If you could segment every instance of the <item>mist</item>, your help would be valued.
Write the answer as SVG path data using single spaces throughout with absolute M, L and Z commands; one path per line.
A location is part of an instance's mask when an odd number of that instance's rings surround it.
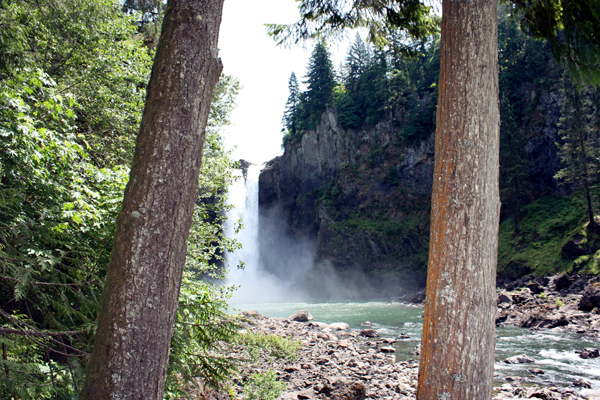
M 316 240 L 306 235 L 294 234 L 287 223 L 287 219 L 280 205 L 259 210 L 258 199 L 258 178 L 260 171 L 259 165 L 249 164 L 245 172 L 245 176 L 232 185 L 229 192 L 229 203 L 236 207 L 228 213 L 226 228 L 229 237 L 236 237 L 244 247 L 226 256 L 229 271 L 227 284 L 237 286 L 232 303 L 247 304 L 278 302 L 369 299 L 386 297 L 391 299 L 407 292 L 395 281 L 391 281 L 384 276 L 377 278 L 369 277 L 358 268 L 337 268 L 328 260 L 314 260 L 317 248 Z M 244 227 L 238 234 L 234 234 L 233 224 L 241 218 Z M 241 261 L 245 266 L 244 270 L 236 268 Z

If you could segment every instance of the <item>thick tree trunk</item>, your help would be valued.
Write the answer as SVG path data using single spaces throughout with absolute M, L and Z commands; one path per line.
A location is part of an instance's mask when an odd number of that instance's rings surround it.
M 170 346 L 189 234 L 212 92 L 222 70 L 217 44 L 223 0 L 169 0 L 155 59 L 129 181 L 117 223 L 113 252 L 108 266 L 93 354 L 88 364 L 85 386 L 80 396 L 84 399 L 162 399 Z
M 442 32 L 433 193 L 427 290 L 417 397 L 421 400 L 480 400 L 491 399 L 494 358 L 496 298 L 495 292 L 498 230 L 500 208 L 498 182 L 499 160 L 499 125 L 497 35 L 497 0 L 443 0 Z

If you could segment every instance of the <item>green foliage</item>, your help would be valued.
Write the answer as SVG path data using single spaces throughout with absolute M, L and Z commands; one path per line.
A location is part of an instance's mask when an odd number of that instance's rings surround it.
M 236 343 L 243 346 L 248 355 L 251 360 L 257 360 L 261 351 L 269 357 L 295 361 L 298 357 L 298 353 L 302 346 L 301 341 L 289 339 L 275 335 L 268 335 L 260 333 L 247 332 L 245 333 L 240 333 L 236 339 Z
M 150 73 L 151 55 L 135 34 L 135 15 L 127 16 L 121 12 L 121 3 L 113 0 L 46 0 L 27 2 L 4 0 L 0 9 L 0 59 L 6 62 L 0 66 L 0 80 L 5 80 L 24 68 L 44 70 L 55 82 L 58 93 L 70 93 L 76 101 L 72 111 L 77 115 L 73 123 L 77 132 L 83 135 L 79 140 L 80 144 L 91 147 L 87 150 L 97 166 L 129 165 L 145 99 L 145 89 Z M 3 58 L 2 53 L 9 54 Z
M 0 188 L 0 277 L 2 309 L 0 319 L 1 327 L 32 332 L 72 332 L 33 339 L 12 336 L 4 341 L 8 354 L 7 365 L 12 375 L 0 374 L 0 385 L 21 398 L 40 398 L 61 393 L 74 393 L 82 381 L 83 363 L 78 360 L 90 351 L 91 333 L 96 315 L 104 268 L 110 253 L 114 223 L 127 177 L 124 168 L 102 169 L 95 166 L 85 148 L 78 143 L 73 128 L 76 102 L 72 96 L 60 93 L 52 79 L 42 72 L 24 70 L 0 84 L 0 164 L 2 172 Z M 67 367 L 54 365 L 60 360 L 62 364 L 66 354 L 72 380 L 58 379 Z M 2 397 L 10 397 L 9 392 L 3 392 Z
M 289 95 L 285 107 L 284 115 L 282 119 L 282 123 L 284 127 L 292 135 L 296 135 L 298 126 L 297 110 L 299 101 L 300 91 L 298 84 L 297 77 L 293 71 L 288 82 Z
M 336 85 L 334 69 L 330 57 L 330 53 L 324 43 L 320 42 L 315 45 L 311 55 L 307 69 L 306 78 L 307 90 L 301 98 L 302 121 L 305 123 L 304 129 L 314 129 L 319 122 L 322 114 L 331 102 L 333 94 L 333 90 Z
M 600 133 L 597 129 L 599 125 L 600 116 L 598 100 L 599 94 L 591 87 L 582 88 L 580 93 L 567 77 L 564 75 L 561 93 L 564 99 L 561 106 L 561 117 L 559 123 L 559 133 L 563 142 L 558 144 L 560 157 L 565 167 L 554 176 L 564 183 L 572 184 L 576 187 L 582 187 L 586 190 L 588 217 L 591 225 L 595 225 L 592 199 L 589 192 L 591 186 L 598 178 L 600 174 Z
M 585 207 L 585 194 L 580 191 L 566 197 L 550 196 L 543 197 L 523 207 L 519 233 L 514 233 L 514 227 L 510 219 L 503 220 L 500 225 L 498 257 L 498 275 L 502 278 L 516 278 L 530 274 L 545 276 L 568 270 L 572 266 L 571 262 L 562 258 L 561 253 L 562 247 L 575 230 L 580 228 L 586 222 Z M 594 195 L 598 196 L 598 189 L 594 188 Z
M 281 393 L 287 389 L 287 384 L 284 382 L 277 381 L 277 375 L 274 371 L 270 370 L 265 373 L 255 373 L 250 376 L 244 386 L 243 396 L 247 400 L 275 400 Z
M 512 11 L 520 19 L 522 27 L 531 33 L 534 37 L 546 39 L 552 46 L 552 50 L 557 59 L 563 61 L 569 68 L 572 76 L 580 83 L 588 84 L 592 83 L 597 86 L 600 82 L 600 32 L 598 28 L 600 24 L 600 3 L 596 0 L 578 0 L 574 1 L 554 0 L 535 2 L 524 0 L 512 0 Z
M 337 86 L 334 91 L 334 103 L 336 106 L 338 113 L 337 120 L 341 127 L 345 129 L 361 127 L 362 121 L 359 114 L 359 110 L 353 99 L 345 90 L 344 86 Z
M 388 169 L 385 179 L 385 182 L 391 185 L 397 185 L 400 181 L 400 175 L 397 167 L 395 166 L 390 166 Z
M 90 352 L 105 268 L 111 250 L 113 229 L 129 170 L 120 165 L 129 163 L 142 110 L 151 57 L 141 41 L 135 39 L 135 26 L 120 12 L 120 4 L 108 1 L 89 3 L 68 0 L 58 7 L 56 2 L 6 3 L 0 9 L 0 22 L 11 25 L 27 20 L 26 32 L 7 41 L 5 32 L 0 33 L 3 51 L 21 50 L 27 55 L 7 66 L 0 77 L 0 298 L 0 327 L 5 333 L 0 338 L 6 356 L 1 360 L 0 397 L 30 399 L 75 397 L 84 378 L 84 359 Z M 181 290 L 181 307 L 173 340 L 172 362 L 168 384 L 169 393 L 182 394 L 185 384 L 173 377 L 201 377 L 208 385 L 223 380 L 234 365 L 222 357 L 222 347 L 237 328 L 225 312 L 228 288 L 215 288 L 205 277 L 217 274 L 216 264 L 224 251 L 240 246 L 237 242 L 225 238 L 221 227 L 226 188 L 233 180 L 232 168 L 235 164 L 224 150 L 218 131 L 227 122 L 240 84 L 230 77 L 223 77 L 215 91 L 207 133 L 198 201 L 188 248 L 188 268 Z M 45 66 L 52 74 L 26 67 L 34 63 Z
M 555 302 L 556 304 L 557 309 L 561 308 L 560 307 L 564 306 L 564 302 L 559 298 L 557 298 Z
M 216 388 L 230 377 L 238 365 L 235 359 L 229 357 L 230 344 L 234 341 L 239 325 L 234 318 L 227 314 L 227 303 L 228 293 L 224 292 L 188 269 L 184 274 L 180 295 L 174 334 L 171 344 L 171 348 L 165 393 L 165 399 L 180 398 L 189 394 L 191 390 L 207 385 Z
M 430 14 L 431 8 L 416 0 L 403 0 L 391 2 L 382 2 L 378 0 L 369 0 L 349 3 L 344 1 L 301 0 L 298 5 L 301 20 L 293 25 L 267 24 L 269 34 L 280 44 L 288 44 L 311 38 L 323 38 L 341 35 L 345 29 L 369 27 L 368 40 L 379 47 L 387 46 L 404 55 L 414 55 L 416 50 L 411 41 L 406 40 L 407 36 L 419 39 L 425 38 L 438 32 L 438 19 Z

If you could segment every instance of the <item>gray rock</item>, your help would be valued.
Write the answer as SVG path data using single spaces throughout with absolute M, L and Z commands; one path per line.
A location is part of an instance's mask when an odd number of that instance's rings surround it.
M 579 354 L 580 358 L 585 359 L 596 358 L 600 356 L 600 354 L 599 349 L 595 348 L 585 348 L 580 351 L 574 351 Z
M 554 277 L 553 282 L 555 286 L 555 289 L 558 291 L 569 288 L 570 287 L 572 283 L 572 279 L 567 276 L 566 274 L 562 273 Z
M 528 371 L 534 375 L 543 375 L 544 373 L 544 371 L 538 368 L 533 368 Z
M 330 328 L 336 330 L 345 330 L 349 328 L 349 325 L 346 323 L 334 323 L 329 325 Z
M 584 380 L 580 378 L 578 378 L 574 380 L 573 384 L 576 388 L 577 387 L 588 389 L 591 389 L 592 387 L 591 382 Z
M 313 316 L 306 310 L 300 310 L 288 318 L 289 320 L 294 321 L 301 322 L 305 322 L 313 320 Z
M 497 300 L 497 305 L 504 304 L 512 304 L 513 302 L 512 297 L 513 296 L 508 293 L 509 292 L 503 291 L 498 295 Z
M 525 286 L 534 294 L 539 294 L 543 292 L 543 288 L 542 287 L 539 283 L 535 282 L 530 282 Z
M 578 306 L 580 310 L 586 311 L 590 311 L 596 307 L 600 307 L 600 283 L 592 283 L 587 286 L 584 291 L 580 299 Z
M 534 359 L 524 354 L 520 354 L 522 355 L 518 355 L 505 359 L 504 362 L 508 364 L 515 364 L 530 363 L 534 363 L 535 361 Z
M 372 338 L 379 337 L 379 335 L 375 330 L 371 329 L 366 329 L 361 331 L 360 331 L 359 335 L 365 337 Z

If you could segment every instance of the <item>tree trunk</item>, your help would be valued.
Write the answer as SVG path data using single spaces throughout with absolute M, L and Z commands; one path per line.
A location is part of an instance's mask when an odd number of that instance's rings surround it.
M 81 399 L 162 399 L 175 317 L 189 234 L 212 92 L 222 70 L 217 45 L 223 0 L 169 0 L 155 59 L 129 181 L 117 223 L 113 249 L 107 271 L 93 353 L 87 367 L 86 380 Z
M 574 96 L 576 118 L 577 124 L 577 131 L 580 149 L 579 158 L 586 196 L 588 220 L 589 220 L 588 229 L 593 230 L 597 229 L 594 217 L 593 207 L 590 188 L 590 176 L 588 168 L 589 161 L 588 160 L 588 155 L 585 144 L 586 134 L 586 130 L 584 126 L 587 123 L 584 121 L 585 115 L 581 101 L 580 95 L 577 91 Z
M 498 234 L 500 207 L 498 183 L 499 159 L 499 118 L 497 40 L 497 2 L 489 0 L 443 0 L 442 32 L 433 193 L 432 198 L 431 233 L 426 300 L 417 396 L 421 400 L 480 400 L 491 399 L 494 358 L 496 298 L 495 290 Z

